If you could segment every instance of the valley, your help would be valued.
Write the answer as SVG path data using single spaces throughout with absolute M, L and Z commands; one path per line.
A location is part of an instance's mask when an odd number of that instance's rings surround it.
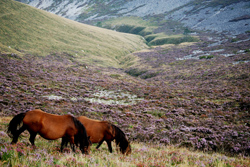
M 151 24 L 135 17 L 123 18 L 131 21 L 129 26 L 116 26 L 123 24 L 123 19 L 102 22 L 102 26 L 114 26 L 121 29 L 129 27 L 129 31 L 144 30 L 139 33 L 129 34 L 83 24 L 13 1 L 1 0 L 0 5 L 0 10 L 6 12 L 0 15 L 0 111 L 1 118 L 0 125 L 0 165 L 18 165 L 27 164 L 41 166 L 63 165 L 67 166 L 88 164 L 104 166 L 112 165 L 131 166 L 168 166 L 249 166 L 250 144 L 250 74 L 250 31 L 233 35 L 208 31 L 193 31 L 180 28 L 178 32 L 170 34 L 154 33 L 157 29 L 157 24 Z M 76 116 L 84 115 L 94 119 L 109 121 L 122 129 L 128 137 L 132 144 L 132 155 L 125 157 L 117 153 L 107 155 L 107 150 L 102 147 L 100 151 L 92 149 L 92 155 L 86 156 L 72 154 L 66 149 L 64 153 L 58 153 L 58 141 L 52 142 L 44 141 L 38 137 L 38 150 L 30 149 L 27 135 L 15 148 L 8 144 L 10 140 L 5 131 L 9 120 L 18 113 L 37 108 L 53 114 L 72 114 Z M 164 38 L 172 41 L 157 45 L 149 42 Z M 182 40 L 192 36 L 192 40 L 176 42 L 176 38 Z M 44 156 L 44 162 L 36 162 L 39 156 Z M 105 157 L 105 161 L 98 158 Z

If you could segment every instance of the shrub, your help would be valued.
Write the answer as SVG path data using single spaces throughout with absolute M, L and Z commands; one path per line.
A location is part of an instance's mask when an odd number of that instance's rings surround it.
M 211 59 L 215 56 L 212 55 L 210 55 L 205 58 L 207 59 Z
M 113 78 L 118 79 L 122 76 L 119 74 L 111 74 L 110 77 Z
M 130 75 L 133 76 L 137 77 L 147 72 L 146 70 L 142 70 L 134 68 L 132 69 L 126 70 L 125 72 Z
M 199 59 L 206 59 L 206 56 L 200 56 Z
M 230 41 L 232 42 L 236 42 L 240 39 L 237 38 L 234 38 Z
M 142 79 L 145 79 L 152 78 L 158 75 L 160 73 L 158 72 L 152 72 L 150 73 L 146 73 L 141 76 Z
M 204 56 L 200 56 L 199 59 L 211 59 L 215 56 L 213 55 L 207 55 L 209 56 L 202 55 Z

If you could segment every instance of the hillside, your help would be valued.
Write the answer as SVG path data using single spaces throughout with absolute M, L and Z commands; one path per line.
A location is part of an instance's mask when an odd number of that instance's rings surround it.
M 30 4 L 30 5 L 56 14 L 77 21 L 92 24 L 96 24 L 103 21 L 111 19 L 132 16 L 140 17 L 150 22 L 154 19 L 160 19 L 160 28 L 168 27 L 168 24 L 161 24 L 165 21 L 175 21 L 182 24 L 183 27 L 187 27 L 190 29 L 198 31 L 202 30 L 205 31 L 211 31 L 221 33 L 228 33 L 236 35 L 243 33 L 250 30 L 250 16 L 249 12 L 250 6 L 248 0 L 212 0 L 208 1 L 192 0 L 166 0 L 162 1 L 148 0 L 132 0 L 126 1 L 118 0 L 114 1 L 106 0 L 102 1 L 96 0 L 83 0 L 85 1 L 71 0 L 60 1 L 50 0 L 45 1 L 37 0 L 19 0 L 19 1 Z M 174 27 L 171 31 L 177 31 Z
M 244 35 L 227 41 L 222 44 L 217 44 L 216 38 L 212 41 L 205 40 L 196 44 L 167 45 L 135 53 L 139 61 L 129 69 L 92 67 L 86 68 L 80 63 L 69 60 L 67 54 L 56 54 L 40 57 L 33 55 L 20 56 L 11 54 L 0 54 L 0 100 L 1 116 L 12 116 L 20 112 L 38 108 L 50 113 L 63 114 L 70 113 L 76 116 L 83 115 L 93 118 L 110 121 L 120 127 L 128 136 L 129 140 L 136 142 L 143 142 L 160 143 L 164 145 L 171 145 L 177 147 L 186 147 L 192 150 L 201 150 L 207 152 L 217 152 L 230 155 L 250 155 L 249 143 L 250 133 L 249 109 L 250 99 L 250 67 L 249 36 Z M 204 36 L 204 40 L 212 37 Z
M 232 156 L 249 157 L 250 153 L 249 143 L 250 133 L 250 75 L 250 33 L 246 32 L 238 35 L 230 36 L 205 32 L 200 32 L 196 35 L 199 40 L 195 42 L 185 42 L 147 47 L 141 37 L 134 35 L 121 33 L 78 23 L 34 8 L 14 1 L 0 1 L 1 18 L 0 86 L 0 117 L 11 117 L 18 113 L 37 108 L 60 115 L 70 113 L 76 116 L 83 115 L 96 119 L 108 121 L 120 127 L 132 142 L 151 143 L 162 146 L 185 147 L 193 151 L 197 150 L 210 153 L 219 153 Z M 111 20 L 110 25 L 114 23 L 119 24 L 124 20 L 134 26 L 139 22 L 145 32 L 158 30 L 159 18 L 149 23 L 138 16 Z M 169 39 L 189 38 L 191 33 L 186 29 L 179 29 L 187 33 L 181 34 L 173 34 Z M 161 35 L 149 34 L 148 38 L 161 39 Z M 1 135 L 5 135 L 5 140 L 10 139 L 2 131 Z M 171 158 L 177 153 L 171 153 Z M 193 155 L 188 161 L 193 161 Z M 131 32 L 135 27 L 130 27 Z M 171 22 L 173 28 L 175 22 Z M 107 155 L 112 157 L 112 153 Z
M 1 53 L 8 52 L 19 54 L 31 54 L 41 56 L 45 56 L 51 54 L 60 53 L 67 54 L 69 58 L 76 60 L 79 62 L 92 65 L 117 67 L 126 64 L 124 60 L 129 53 L 147 47 L 142 38 L 138 36 L 116 32 L 79 23 L 29 6 L 21 3 L 10 0 L 0 0 L 0 7 L 1 12 L 0 17 L 0 49 Z

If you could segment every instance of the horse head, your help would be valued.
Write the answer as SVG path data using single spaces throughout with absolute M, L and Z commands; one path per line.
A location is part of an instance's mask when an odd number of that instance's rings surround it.
M 132 150 L 131 149 L 130 141 L 128 144 L 128 146 L 124 152 L 123 153 L 124 155 L 128 155 L 131 154 Z
M 87 142 L 85 143 L 87 143 L 83 148 L 82 153 L 84 153 L 88 155 L 90 152 L 90 148 L 92 144 L 91 139 L 90 141 L 90 136 L 87 137 Z

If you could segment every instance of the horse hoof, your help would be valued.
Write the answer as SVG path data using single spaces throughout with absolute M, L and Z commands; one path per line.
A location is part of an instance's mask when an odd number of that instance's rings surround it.
M 36 149 L 38 148 L 34 145 L 32 145 L 32 149 Z

